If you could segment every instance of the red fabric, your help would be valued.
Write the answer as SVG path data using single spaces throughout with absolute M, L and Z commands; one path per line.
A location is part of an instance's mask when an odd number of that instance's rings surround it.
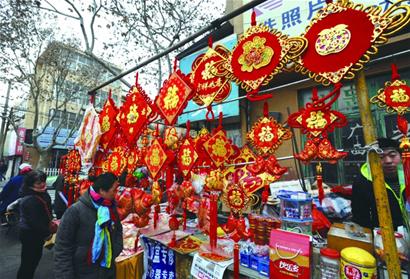
M 324 229 L 330 229 L 331 225 L 331 223 L 324 214 L 320 211 L 319 211 L 315 205 L 313 205 L 312 212 L 313 222 L 312 227 L 312 231 L 315 232 L 320 231 Z
M 118 113 L 118 109 L 115 104 L 111 97 L 108 97 L 99 115 L 99 120 L 102 134 L 99 143 L 103 150 L 107 151 L 109 148 L 109 144 L 111 141 L 117 130 L 118 123 L 116 117 Z
M 194 61 L 192 65 L 192 71 L 189 77 L 195 95 L 193 101 L 200 106 L 204 105 L 207 106 L 211 104 L 215 101 L 220 102 L 224 100 L 229 94 L 231 90 L 231 84 L 225 77 L 219 76 L 215 76 L 209 72 L 209 65 L 222 62 L 231 53 L 227 49 L 221 46 L 217 46 L 215 49 L 209 48 L 207 52 L 198 56 Z
M 408 123 L 406 119 L 402 116 L 398 115 L 397 118 L 397 125 L 401 133 L 405 136 L 407 135 L 408 127 Z
M 267 76 L 272 73 L 274 69 L 278 66 L 281 56 L 282 47 L 276 35 L 269 32 L 260 32 L 253 34 L 240 41 L 233 51 L 232 56 L 231 65 L 233 70 L 233 74 L 241 81 L 250 80 L 256 80 L 264 76 Z M 256 36 L 266 38 L 265 47 L 271 47 L 274 53 L 269 64 L 265 66 L 258 69 L 254 69 L 250 72 L 245 72 L 241 70 L 242 65 L 238 61 L 240 56 L 244 53 L 243 49 L 243 45 L 247 42 L 252 41 Z
M 128 142 L 131 146 L 135 145 L 138 138 L 142 131 L 155 114 L 152 105 L 151 101 L 142 88 L 137 84 L 131 87 L 125 101 L 122 106 L 118 115 L 117 114 L 117 119 Z
M 331 72 L 335 72 L 342 68 L 350 65 L 356 63 L 369 48 L 372 44 L 372 39 L 374 28 L 374 26 L 365 12 L 351 9 L 350 9 L 336 13 L 330 14 L 324 18 L 314 23 L 309 29 L 305 35 L 305 38 L 309 41 L 308 46 L 301 58 L 305 67 L 311 71 L 316 73 Z M 331 28 L 339 24 L 346 24 L 351 34 L 350 42 L 348 44 L 342 51 L 323 56 L 318 54 L 315 48 L 316 41 L 319 37 L 319 33 L 325 29 Z
M 188 84 L 185 80 L 187 79 L 183 73 L 179 70 L 174 72 L 170 75 L 169 79 L 164 81 L 163 86 L 160 91 L 155 100 L 155 103 L 158 108 L 158 110 L 167 125 L 174 125 L 178 117 L 186 106 L 188 101 L 192 96 L 192 90 Z

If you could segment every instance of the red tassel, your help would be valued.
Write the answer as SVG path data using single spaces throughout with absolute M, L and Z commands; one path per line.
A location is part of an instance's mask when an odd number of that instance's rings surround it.
M 269 112 L 268 103 L 266 102 L 265 101 L 263 111 L 264 117 L 269 117 Z
M 93 105 L 95 104 L 95 93 L 92 93 L 90 96 L 90 104 Z
M 138 77 L 139 75 L 137 71 L 135 78 L 135 85 L 139 84 L 138 83 Z
M 188 120 L 186 124 L 186 138 L 189 138 L 190 136 L 190 121 Z
M 408 135 L 407 134 L 408 128 L 408 121 L 402 116 L 398 115 L 397 118 L 397 125 L 400 131 L 403 135 L 404 136 Z
M 322 168 L 320 162 L 316 167 L 316 175 L 317 181 L 318 193 L 318 197 L 321 205 L 324 198 L 323 180 L 322 175 Z
M 401 78 L 400 77 L 400 76 L 398 72 L 397 65 L 393 63 L 394 64 L 391 64 L 392 71 L 392 75 L 391 80 L 393 81 Z
M 173 171 L 173 167 L 168 167 L 166 170 L 166 190 L 169 190 L 171 187 L 173 183 L 174 175 Z
M 256 13 L 254 9 L 253 10 L 251 16 L 251 25 L 254 26 L 256 25 Z
M 212 193 L 210 197 L 210 209 L 209 211 L 210 217 L 209 231 L 210 245 L 212 250 L 216 249 L 217 243 L 217 228 L 218 224 L 217 217 L 217 204 L 218 194 L 216 194 Z
M 157 224 L 159 219 L 159 215 L 160 207 L 157 203 L 157 205 L 155 205 L 154 214 L 154 229 L 158 228 L 157 227 Z
M 402 160 L 403 168 L 405 179 L 405 183 L 406 187 L 405 189 L 406 201 L 410 203 L 410 152 L 406 151 L 402 153 Z
M 211 35 L 208 37 L 208 47 L 211 48 L 213 47 L 213 39 Z
M 207 121 L 211 121 L 214 120 L 215 117 L 213 112 L 212 107 L 210 104 L 207 108 L 206 119 Z
M 264 189 L 262 193 L 262 203 L 265 205 L 267 203 L 269 196 L 269 185 L 267 182 L 264 187 Z
M 177 58 L 174 58 L 173 70 L 175 73 L 177 66 Z
M 239 279 L 239 245 L 240 244 L 236 243 L 234 245 L 234 279 Z

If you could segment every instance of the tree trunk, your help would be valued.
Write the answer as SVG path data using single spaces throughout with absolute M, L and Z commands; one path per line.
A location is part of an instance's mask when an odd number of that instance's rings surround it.
M 45 168 L 49 168 L 50 162 L 51 162 L 52 154 L 52 149 L 48 149 L 48 150 L 39 151 L 39 161 L 37 167 L 38 170 L 42 170 Z

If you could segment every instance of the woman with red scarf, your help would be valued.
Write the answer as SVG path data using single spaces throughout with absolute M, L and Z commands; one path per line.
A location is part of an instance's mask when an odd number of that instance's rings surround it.
M 123 248 L 122 227 L 118 214 L 116 205 L 114 199 L 118 181 L 117 177 L 111 173 L 106 173 L 97 177 L 93 185 L 81 196 L 79 200 L 66 210 L 61 221 L 57 234 L 54 254 L 55 274 L 55 278 L 73 279 L 115 278 L 115 258 L 119 255 Z
M 20 220 L 19 224 L 20 232 L 20 239 L 22 244 L 21 263 L 17 276 L 18 279 L 25 279 L 32 278 L 42 256 L 43 246 L 46 239 L 50 238 L 55 231 L 51 231 L 52 228 L 50 224 L 52 218 L 51 203 L 51 199 L 47 192 L 46 179 L 46 173 L 39 171 L 29 171 L 24 178 L 21 194 L 22 198 L 19 203 L 20 211 Z

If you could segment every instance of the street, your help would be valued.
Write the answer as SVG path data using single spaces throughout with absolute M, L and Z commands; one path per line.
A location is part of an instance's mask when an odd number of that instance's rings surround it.
M 15 227 L 9 230 L 7 227 L 0 227 L 0 278 L 5 279 L 12 279 L 16 278 L 17 273 L 20 263 L 21 244 L 18 238 L 18 231 Z M 42 258 L 36 271 L 34 278 L 37 279 L 49 279 L 54 278 L 53 273 L 53 249 L 44 249 Z

